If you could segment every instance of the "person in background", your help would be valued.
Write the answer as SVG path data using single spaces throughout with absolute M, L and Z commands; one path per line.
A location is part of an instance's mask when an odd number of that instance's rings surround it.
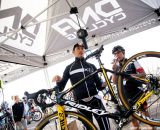
M 24 115 L 27 121 L 27 124 L 31 124 L 30 118 L 29 115 L 29 104 L 27 98 L 28 97 L 23 97 L 22 100 L 23 98 L 24 108 L 24 113 L 25 111 Z
M 13 117 L 16 127 L 16 130 L 27 130 L 27 120 L 25 118 L 25 110 L 23 102 L 20 102 L 19 98 L 16 94 L 16 96 L 12 97 L 15 103 L 14 103 L 12 107 Z
M 84 56 L 84 47 L 82 44 L 78 44 L 78 43 L 74 45 L 73 50 L 73 54 L 75 57 L 75 61 L 66 67 L 64 71 L 62 79 L 59 75 L 54 76 L 53 78 L 53 82 L 56 82 L 59 87 L 60 91 L 64 91 L 63 90 L 68 80 L 70 79 L 72 85 L 73 85 L 79 81 L 84 78 L 91 73 L 96 70 L 96 67 L 92 64 L 85 61 Z M 97 73 L 97 75 L 94 75 L 93 77 L 82 83 L 73 90 L 74 100 L 76 100 L 78 103 L 83 104 L 89 106 L 93 108 L 99 109 L 103 109 L 104 107 L 101 100 L 97 90 L 103 90 L 106 85 L 105 82 L 103 85 Z M 101 130 L 110 130 L 110 125 L 109 121 L 107 117 L 99 116 L 95 114 L 93 114 L 99 125 L 100 129 Z M 93 121 L 92 114 L 93 113 L 83 110 L 79 110 L 79 112 L 86 116 L 88 118 L 92 121 Z
M 138 97 L 137 93 L 138 94 L 142 94 L 144 92 L 138 87 L 140 87 L 143 85 L 137 81 L 130 79 L 131 80 L 126 80 L 125 89 L 125 95 L 130 102 L 131 103 L 135 101 L 137 99 L 133 97 Z M 125 50 L 122 46 L 118 45 L 113 48 L 112 53 L 114 55 L 114 59 L 112 63 L 112 69 L 117 72 L 120 71 L 120 70 L 123 65 L 127 60 L 127 58 L 125 58 Z M 145 77 L 146 75 L 146 74 L 143 68 L 137 61 L 135 61 L 126 67 L 125 72 L 132 76 L 141 77 Z M 131 129 L 134 130 L 139 130 L 140 128 L 138 120 L 134 118 L 132 118 L 131 125 Z M 143 105 L 143 106 L 142 110 L 145 115 L 149 116 L 148 112 L 146 110 L 147 106 L 147 102 L 146 101 Z M 113 83 L 117 84 L 117 77 L 114 73 L 112 76 L 112 79 Z M 152 130 L 152 127 L 148 127 L 149 130 Z

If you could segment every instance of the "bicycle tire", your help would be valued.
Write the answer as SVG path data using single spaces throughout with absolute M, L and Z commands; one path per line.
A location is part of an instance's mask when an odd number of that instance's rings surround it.
M 146 75 L 151 74 L 158 77 L 160 82 L 160 52 L 149 51 L 143 52 L 142 52 L 134 55 L 127 60 L 127 61 L 123 66 L 121 70 L 121 72 L 124 72 L 126 67 L 133 61 L 137 60 L 144 69 L 146 73 Z M 151 106 L 147 108 L 147 110 L 149 114 L 149 116 L 146 116 L 141 114 L 137 111 L 133 113 L 133 116 L 140 121 L 141 121 L 150 125 L 156 126 L 160 126 L 160 108 L 159 110 L 160 104 L 160 99 L 158 98 L 157 97 L 160 97 L 160 85 L 158 85 L 157 91 L 158 93 L 151 96 L 147 101 L 147 106 Z M 123 77 L 121 76 L 119 76 L 118 79 L 118 91 L 119 97 L 123 104 L 126 109 L 129 110 L 131 107 L 130 103 L 125 94 L 125 90 Z M 158 108 L 156 109 L 155 110 L 156 104 Z M 154 103 L 154 106 L 152 106 L 152 103 Z M 157 102 L 155 99 L 157 98 Z M 157 110 L 159 111 L 156 111 Z
M 38 122 L 36 121 L 40 121 L 42 118 L 42 112 L 37 110 L 33 112 L 32 120 Z
M 76 120 L 76 124 L 79 125 L 76 127 L 80 130 L 84 130 L 81 128 L 85 127 L 86 129 L 86 127 L 90 129 L 88 130 L 97 130 L 96 126 L 90 121 L 85 117 L 79 113 L 71 111 L 65 111 L 67 122 L 68 123 L 72 121 Z M 58 123 L 58 113 L 56 112 L 52 114 L 47 116 L 39 123 L 38 124 L 36 127 L 36 130 L 56 130 L 54 129 L 58 130 L 57 126 L 59 126 L 55 123 Z M 83 125 L 85 126 L 82 126 Z

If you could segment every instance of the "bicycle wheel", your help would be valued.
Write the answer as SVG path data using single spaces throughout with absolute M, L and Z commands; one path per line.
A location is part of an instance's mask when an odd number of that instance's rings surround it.
M 30 114 L 34 114 L 32 116 L 32 120 L 34 121 L 38 121 L 42 119 L 42 113 L 39 111 L 35 111 L 32 113 Z
M 135 61 L 136 61 L 142 66 L 145 71 L 146 75 L 146 78 L 150 76 L 152 76 L 156 78 L 157 82 L 156 89 L 154 90 L 154 94 L 149 97 L 146 102 L 147 102 L 147 104 L 146 111 L 147 111 L 149 115 L 148 116 L 143 114 L 142 113 L 142 112 L 137 110 L 137 111 L 134 112 L 133 116 L 139 120 L 150 125 L 159 126 L 160 126 L 160 88 L 160 52 L 156 52 L 149 51 L 145 52 L 142 52 L 135 55 L 128 59 L 126 63 L 124 65 L 121 70 L 121 72 L 124 72 L 129 64 L 134 62 Z M 118 81 L 118 91 L 119 97 L 121 100 L 125 108 L 128 110 L 133 106 L 127 97 L 125 87 L 125 83 L 126 79 L 121 76 L 119 76 Z M 140 88 L 138 89 L 147 90 L 144 92 L 148 92 L 152 90 L 151 89 L 148 85 L 149 84 L 142 84 Z M 137 94 L 138 96 L 138 93 Z
M 67 125 L 68 124 L 74 121 L 76 122 L 77 128 L 79 130 L 97 130 L 96 126 L 90 122 L 90 121 L 80 114 L 76 112 L 66 111 L 65 112 L 67 121 Z M 58 130 L 59 128 L 58 113 L 56 112 L 52 114 L 47 116 L 36 126 L 36 130 Z

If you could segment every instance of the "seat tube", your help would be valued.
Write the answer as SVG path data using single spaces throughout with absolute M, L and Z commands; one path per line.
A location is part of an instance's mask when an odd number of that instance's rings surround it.
M 57 106 L 58 116 L 59 121 L 60 127 L 59 125 L 60 129 L 61 130 L 68 130 L 67 125 L 67 121 L 65 115 L 65 111 L 64 106 L 59 105 Z
M 114 93 L 113 89 L 111 85 L 108 77 L 106 73 L 102 64 L 101 63 L 100 67 L 102 70 L 103 75 L 104 75 L 105 80 L 108 86 L 111 93 L 110 93 L 114 98 L 116 101 L 116 97 Z

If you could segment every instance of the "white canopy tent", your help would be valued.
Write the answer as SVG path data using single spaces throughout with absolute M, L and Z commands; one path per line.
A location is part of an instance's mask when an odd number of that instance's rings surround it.
M 76 33 L 81 28 L 86 29 L 88 33 L 87 42 L 90 49 L 93 49 L 100 45 L 105 45 L 134 34 L 154 27 L 160 25 L 160 0 L 90 0 L 47 0 L 23 0 L 23 2 L 20 0 L 1 0 L 0 3 L 0 78 L 6 83 L 43 68 L 45 68 L 65 60 L 69 59 L 71 56 L 72 46 L 77 42 L 81 42 L 81 39 L 78 39 Z M 78 13 L 75 13 L 77 8 Z

